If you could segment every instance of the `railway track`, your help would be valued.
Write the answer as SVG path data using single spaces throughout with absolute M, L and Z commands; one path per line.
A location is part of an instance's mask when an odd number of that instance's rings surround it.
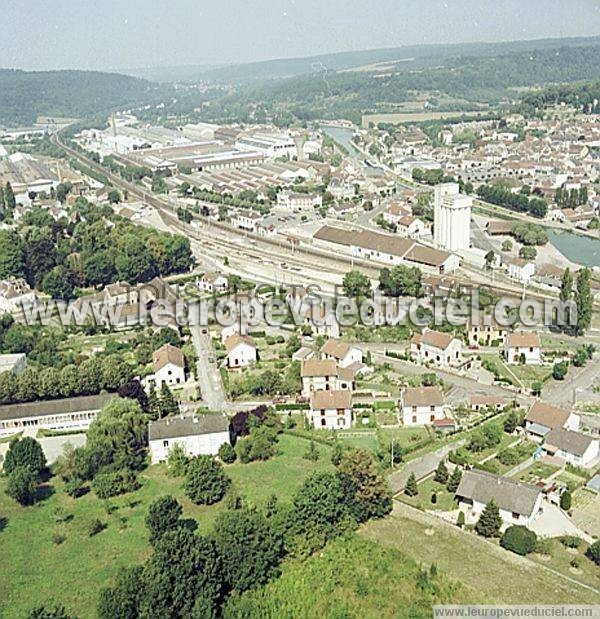
M 224 256 L 234 248 L 249 259 L 258 261 L 268 257 L 276 264 L 285 263 L 297 268 L 325 271 L 343 275 L 351 268 L 359 267 L 369 277 L 374 280 L 378 279 L 381 266 L 343 254 L 330 252 L 320 248 L 303 246 L 293 248 L 282 240 L 270 239 L 243 231 L 223 222 L 209 221 L 194 215 L 194 219 L 202 224 L 205 228 L 195 228 L 180 221 L 174 213 L 176 209 L 175 205 L 124 179 L 64 143 L 54 134 L 52 138 L 53 143 L 62 148 L 71 156 L 86 166 L 108 178 L 116 188 L 127 190 L 130 196 L 135 196 L 156 209 L 164 223 L 196 241 L 220 246 L 224 252 Z M 496 283 L 479 284 L 464 275 L 457 274 L 449 278 L 461 286 L 483 286 L 496 295 L 521 300 L 523 292 L 520 287 Z M 539 300 L 555 300 L 556 296 L 535 291 L 527 290 L 527 298 Z M 230 237 L 223 239 L 214 234 L 215 229 L 225 233 Z M 235 237 L 241 240 L 239 244 L 234 241 Z

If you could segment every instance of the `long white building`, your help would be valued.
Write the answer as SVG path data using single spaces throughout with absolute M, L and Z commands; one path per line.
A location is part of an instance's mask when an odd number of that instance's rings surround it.
M 435 187 L 434 198 L 434 242 L 437 247 L 451 251 L 467 250 L 470 246 L 470 229 L 472 198 L 459 192 L 459 185 L 455 183 L 445 183 Z

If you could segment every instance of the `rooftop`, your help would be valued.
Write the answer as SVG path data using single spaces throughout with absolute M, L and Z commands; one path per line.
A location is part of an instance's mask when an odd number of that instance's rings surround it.
M 201 415 L 168 417 L 158 420 L 150 422 L 148 428 L 148 436 L 150 441 L 155 440 L 170 439 L 188 436 L 195 436 L 205 434 L 229 432 L 229 419 L 224 415 L 216 415 Z

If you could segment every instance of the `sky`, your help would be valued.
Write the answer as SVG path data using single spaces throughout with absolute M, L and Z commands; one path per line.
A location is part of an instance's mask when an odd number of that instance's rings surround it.
M 451 43 L 475 41 L 498 41 L 555 37 L 600 35 L 600 2 L 593 0 L 224 0 L 1 0 L 0 67 L 39 70 L 70 68 L 105 70 L 118 70 L 148 67 L 235 63 L 425 43 Z

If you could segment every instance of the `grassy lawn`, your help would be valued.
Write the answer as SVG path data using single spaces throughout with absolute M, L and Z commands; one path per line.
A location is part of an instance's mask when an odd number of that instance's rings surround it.
M 561 483 L 565 484 L 570 491 L 572 492 L 578 488 L 586 484 L 586 479 L 566 469 L 558 475 L 556 479 Z
M 435 562 L 441 574 L 463 583 L 467 591 L 475 594 L 479 603 L 530 604 L 587 604 L 600 603 L 600 595 L 563 580 L 534 563 L 486 542 L 474 534 L 468 534 L 427 514 L 416 514 L 406 506 L 396 503 L 393 515 L 382 520 L 369 522 L 362 530 L 362 534 L 379 542 L 384 546 L 398 549 L 426 565 Z M 579 578 L 574 574 L 569 574 L 573 578 Z
M 518 476 L 518 480 L 525 483 L 534 484 L 540 481 L 544 481 L 552 474 L 559 470 L 559 467 L 549 464 L 541 462 L 536 462 L 523 471 Z
M 573 496 L 573 521 L 580 527 L 591 535 L 596 537 L 600 537 L 600 495 L 588 490 L 581 488 Z
M 487 361 L 495 369 L 494 373 L 498 378 L 505 379 L 509 383 L 516 386 L 522 385 L 527 388 L 532 388 L 533 383 L 538 381 L 543 383 L 550 379 L 552 374 L 552 369 L 548 366 L 524 365 L 509 365 L 497 354 L 485 354 L 481 353 L 481 359 Z
M 503 464 L 497 456 L 488 462 L 497 470 L 497 474 L 503 475 L 520 463 L 531 457 L 537 448 L 537 445 L 528 441 L 523 441 L 514 447 L 507 449 L 518 457 L 518 462 L 507 464 Z
M 201 532 L 209 531 L 219 510 L 223 509 L 223 504 L 200 508 L 187 499 L 182 488 L 182 479 L 167 476 L 164 465 L 150 467 L 142 476 L 143 486 L 136 492 L 106 501 L 98 500 L 92 492 L 78 499 L 72 499 L 63 491 L 62 482 L 56 478 L 51 481 L 56 491 L 45 500 L 32 507 L 22 508 L 4 494 L 5 480 L 0 479 L 0 518 L 6 518 L 5 526 L 0 528 L 0 618 L 24 617 L 31 608 L 52 599 L 65 605 L 80 617 L 93 617 L 99 589 L 111 582 L 119 567 L 140 563 L 149 553 L 144 520 L 148 505 L 162 494 L 172 494 L 183 504 L 184 517 L 196 519 Z M 328 446 L 316 445 L 322 457 L 315 463 L 302 458 L 309 444 L 305 439 L 280 434 L 279 455 L 271 461 L 229 465 L 226 469 L 233 482 L 234 489 L 252 503 L 259 504 L 275 493 L 284 503 L 290 498 L 310 472 L 331 467 Z M 86 529 L 94 518 L 108 524 L 107 529 L 90 538 Z M 52 541 L 55 535 L 66 536 L 59 546 Z M 66 522 L 62 522 L 64 515 L 72 517 Z
M 550 555 L 543 555 L 533 554 L 531 558 L 546 566 L 594 587 L 598 589 L 598 567 L 589 559 L 584 555 L 589 545 L 585 542 L 577 549 L 568 549 L 557 539 L 550 540 Z M 575 567 L 570 564 L 575 561 L 578 567 Z
M 457 507 L 453 494 L 447 491 L 444 485 L 434 481 L 433 476 L 418 484 L 419 494 L 415 497 L 409 497 L 404 494 L 399 495 L 399 499 L 414 507 L 421 509 L 444 511 L 451 511 Z M 437 497 L 437 501 L 433 504 L 432 499 L 433 492 Z
M 356 427 L 347 433 L 343 433 L 337 437 L 346 445 L 375 452 L 379 447 L 379 442 L 378 437 L 387 444 L 391 443 L 392 438 L 396 441 L 395 445 L 405 449 L 418 442 L 427 439 L 429 435 L 427 431 L 424 427 L 405 427 L 402 426 L 394 428 L 382 428 Z M 343 436 L 348 433 L 351 436 Z M 358 434 L 362 434 L 359 436 L 354 436 Z

